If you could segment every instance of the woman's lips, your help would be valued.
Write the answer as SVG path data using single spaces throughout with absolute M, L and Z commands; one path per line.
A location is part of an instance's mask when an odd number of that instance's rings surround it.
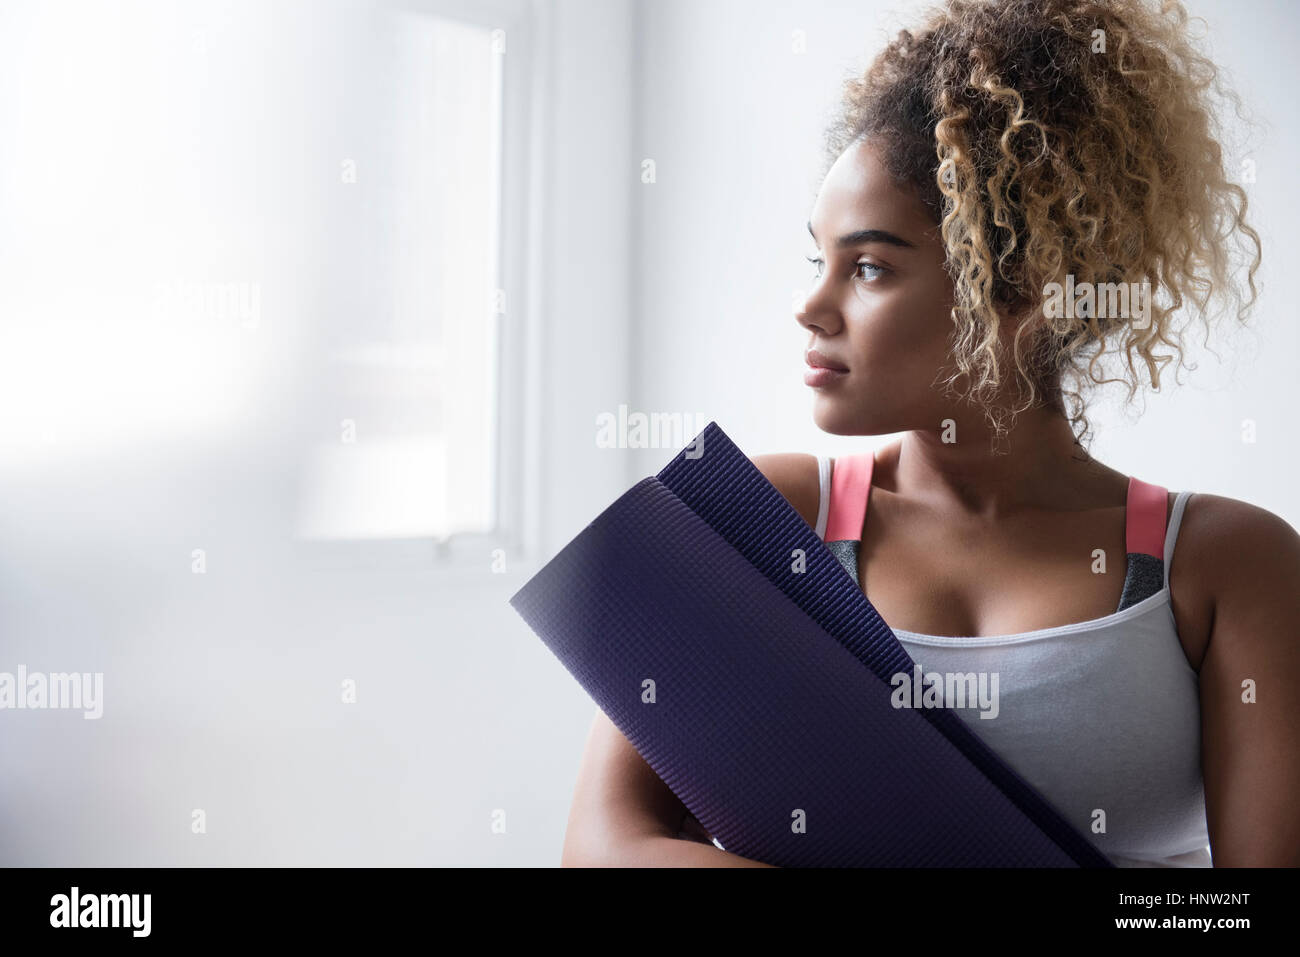
M 808 350 L 805 355 L 806 362 L 809 367 L 804 376 L 805 384 L 815 388 L 820 388 L 837 382 L 847 375 L 849 370 L 841 363 L 835 361 L 815 350 Z
M 845 378 L 848 374 L 847 370 L 839 370 L 816 367 L 810 367 L 805 371 L 804 378 L 805 385 L 815 388 L 822 388 L 839 382 Z

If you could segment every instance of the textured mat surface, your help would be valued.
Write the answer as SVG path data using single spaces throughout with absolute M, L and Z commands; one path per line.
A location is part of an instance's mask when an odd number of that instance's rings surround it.
M 1112 866 L 1099 852 L 948 709 L 894 709 L 889 676 L 912 669 L 911 658 L 815 533 L 714 423 L 697 438 L 698 459 L 685 449 L 656 477 L 640 481 L 594 520 L 512 598 L 510 602 L 664 781 L 728 851 L 783 866 Z

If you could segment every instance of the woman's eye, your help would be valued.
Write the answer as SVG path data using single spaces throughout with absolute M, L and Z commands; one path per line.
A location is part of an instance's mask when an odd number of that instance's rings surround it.
M 872 263 L 863 261 L 856 264 L 855 275 L 864 269 L 870 271 L 863 278 L 867 281 L 871 281 L 884 274 L 887 270 Z M 815 257 L 804 257 L 814 266 L 816 278 L 820 278 L 825 264 L 821 258 Z

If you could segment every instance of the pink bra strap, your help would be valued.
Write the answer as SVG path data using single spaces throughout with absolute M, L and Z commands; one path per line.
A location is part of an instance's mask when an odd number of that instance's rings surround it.
M 1127 493 L 1126 516 L 1126 548 L 1129 553 L 1145 553 L 1162 560 L 1166 533 L 1167 489 L 1130 476 Z
M 831 483 L 826 530 L 823 541 L 860 540 L 862 533 L 870 488 L 874 461 L 874 453 L 869 452 L 836 458 L 832 464 Z

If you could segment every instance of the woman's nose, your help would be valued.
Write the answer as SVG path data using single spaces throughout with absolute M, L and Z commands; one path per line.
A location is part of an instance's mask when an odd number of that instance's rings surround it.
M 841 323 L 838 311 L 825 301 L 822 282 L 818 280 L 800 299 L 796 298 L 794 313 L 796 321 L 804 328 L 831 337 L 839 330 Z

